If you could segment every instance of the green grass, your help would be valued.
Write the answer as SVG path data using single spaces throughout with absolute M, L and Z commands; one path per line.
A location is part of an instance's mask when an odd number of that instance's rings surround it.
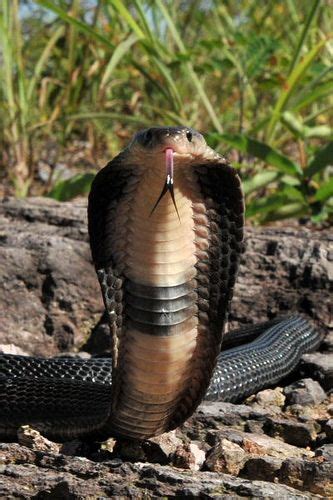
M 203 132 L 213 147 L 224 153 L 229 153 L 244 182 L 248 217 L 258 223 L 293 217 L 311 217 L 314 222 L 321 222 L 333 216 L 331 171 L 332 167 L 333 65 L 333 11 L 328 0 L 290 0 L 286 2 L 243 0 L 239 1 L 169 0 L 144 1 L 102 0 L 37 0 L 28 2 L 25 9 L 18 0 L 3 0 L 0 6 L 0 46 L 3 69 L 0 75 L 0 113 L 3 126 L 0 131 L 2 178 L 10 181 L 17 196 L 38 192 L 65 199 L 87 190 L 92 175 L 84 170 L 70 181 L 59 180 L 59 185 L 42 184 L 37 178 L 36 167 L 42 145 L 51 138 L 65 149 L 77 139 L 88 141 L 92 151 L 103 151 L 103 157 L 113 157 L 139 128 L 152 124 L 189 125 Z

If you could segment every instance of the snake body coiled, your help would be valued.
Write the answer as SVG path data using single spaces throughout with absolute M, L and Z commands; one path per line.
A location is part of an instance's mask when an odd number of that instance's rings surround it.
M 97 174 L 90 193 L 88 213 L 91 250 L 109 319 L 113 345 L 112 357 L 86 359 L 56 358 L 49 360 L 0 354 L 0 434 L 14 435 L 19 424 L 30 423 L 50 436 L 63 438 L 84 435 L 103 437 L 114 435 L 143 439 L 175 428 L 190 416 L 203 398 L 212 400 L 237 401 L 277 381 L 294 369 L 303 353 L 315 348 L 319 342 L 319 336 L 306 320 L 296 316 L 274 321 L 226 335 L 229 345 L 241 338 L 245 343 L 221 352 L 222 337 L 243 246 L 243 197 L 238 176 L 225 159 L 209 148 L 200 133 L 184 127 L 150 128 L 139 133 L 125 150 Z

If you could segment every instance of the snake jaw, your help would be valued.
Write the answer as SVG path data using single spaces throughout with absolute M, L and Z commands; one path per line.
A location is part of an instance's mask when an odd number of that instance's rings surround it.
M 174 206 L 180 223 L 180 218 L 174 194 L 173 173 L 174 162 L 173 161 L 174 150 L 169 147 L 165 149 L 166 171 L 166 180 L 162 190 L 153 208 L 150 213 L 150 217 L 151 216 L 166 193 L 169 191 Z

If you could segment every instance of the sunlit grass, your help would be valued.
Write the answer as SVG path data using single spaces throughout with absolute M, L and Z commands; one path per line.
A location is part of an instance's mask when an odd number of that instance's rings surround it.
M 333 11 L 326 0 L 274 2 L 239 1 L 169 0 L 144 1 L 104 0 L 31 0 L 23 10 L 18 0 L 3 0 L 0 6 L 0 39 L 3 70 L 0 77 L 2 167 L 13 184 L 17 196 L 26 196 L 36 184 L 36 165 L 41 144 L 51 137 L 64 147 L 77 138 L 88 140 L 94 148 L 104 148 L 106 157 L 114 155 L 138 128 L 152 124 L 190 125 L 205 133 L 212 146 L 225 153 L 230 149 L 238 152 L 235 163 L 244 180 L 249 217 L 259 222 L 294 216 L 311 216 L 315 222 L 327 219 L 333 211 L 332 200 L 333 190 L 328 168 L 332 165 L 333 53 L 332 31 Z M 78 182 L 67 192 L 76 194 L 83 181 Z M 47 191 L 50 187 L 40 185 L 40 191 Z M 62 189 L 53 191 L 61 198 Z

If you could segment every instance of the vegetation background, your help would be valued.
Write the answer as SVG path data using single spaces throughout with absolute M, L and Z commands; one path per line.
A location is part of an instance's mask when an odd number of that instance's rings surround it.
M 227 154 L 242 176 L 247 200 L 247 215 L 255 224 L 292 217 L 319 223 L 333 221 L 333 37 L 333 2 L 329 0 L 131 0 L 2 0 L 0 4 L 0 155 L 1 195 L 14 194 L 19 197 L 30 195 L 47 195 L 63 201 L 87 193 L 94 173 L 122 148 L 135 131 L 149 125 L 189 125 L 203 132 L 211 146 Z

